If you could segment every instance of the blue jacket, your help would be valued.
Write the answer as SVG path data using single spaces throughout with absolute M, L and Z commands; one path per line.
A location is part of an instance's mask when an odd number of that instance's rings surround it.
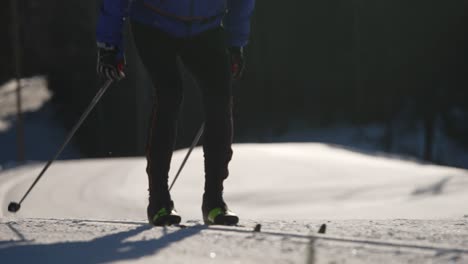
M 124 20 L 128 17 L 138 22 L 156 27 L 176 37 L 187 37 L 195 35 L 207 30 L 223 25 L 227 33 L 227 44 L 231 46 L 241 47 L 247 44 L 250 31 L 250 17 L 254 8 L 255 0 L 102 0 L 97 26 L 97 41 L 118 47 L 123 52 L 123 48 L 122 31 Z

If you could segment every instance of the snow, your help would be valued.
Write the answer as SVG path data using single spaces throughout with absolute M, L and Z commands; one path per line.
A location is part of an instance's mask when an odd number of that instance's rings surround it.
M 51 99 L 51 94 L 48 90 L 46 80 L 42 77 L 34 77 L 27 79 L 22 79 L 21 81 L 22 90 L 21 94 L 22 102 L 22 111 L 27 112 L 32 112 L 41 108 L 45 102 Z M 17 108 L 16 107 L 16 94 L 17 82 L 12 80 L 0 86 L 0 132 L 7 130 L 11 125 L 6 118 L 16 115 Z
M 231 175 L 226 182 L 225 196 L 228 203 L 241 217 L 240 227 L 208 227 L 201 224 L 201 199 L 203 187 L 203 156 L 201 148 L 195 149 L 172 192 L 176 206 L 188 228 L 150 228 L 146 223 L 147 182 L 144 158 L 130 158 L 59 161 L 51 167 L 22 205 L 22 209 L 14 215 L 5 211 L 9 202 L 19 200 L 42 168 L 43 164 L 32 164 L 0 171 L 0 259 L 12 263 L 109 263 L 160 263 L 260 263 L 468 263 L 468 257 L 468 171 L 460 169 L 356 152 L 336 146 L 318 143 L 286 143 L 282 144 L 234 144 L 235 155 L 231 164 Z M 172 171 L 176 171 L 187 150 L 181 150 L 174 153 Z M 322 235 L 316 233 L 322 223 L 328 224 L 327 234 Z M 262 223 L 262 233 L 251 233 L 256 223 Z
M 370 219 L 404 218 L 417 219 L 430 219 L 459 217 L 468 212 L 467 202 L 468 172 L 464 170 L 367 155 L 318 143 L 296 144 L 243 144 L 234 146 L 235 156 L 231 164 L 231 175 L 226 182 L 226 198 L 241 215 L 262 219 L 314 219 L 318 218 L 345 219 L 365 218 Z M 118 159 L 61 161 L 52 166 L 23 206 L 29 209 L 19 212 L 20 217 L 63 217 L 121 219 L 126 217 L 132 219 L 143 219 L 147 194 L 146 162 L 144 158 L 122 158 Z M 200 207 L 203 188 L 203 156 L 201 148 L 196 148 L 173 190 L 173 195 L 178 211 L 189 219 L 200 218 Z M 3 191 L 7 195 L 1 199 L 12 200 L 25 191 L 42 168 L 43 164 L 36 164 L 5 171 L 1 175 L 2 186 L 14 179 L 15 188 Z M 183 150 L 176 151 L 171 170 L 176 170 L 185 154 Z M 37 204 L 34 197 L 40 198 Z
M 423 120 L 415 120 L 411 121 L 404 118 L 396 118 L 391 121 L 392 127 L 390 132 L 387 123 L 372 123 L 364 125 L 355 125 L 347 123 L 336 123 L 329 126 L 313 127 L 298 121 L 292 121 L 285 133 L 278 135 L 270 136 L 264 139 L 266 142 L 320 142 L 349 148 L 355 151 L 364 152 L 369 154 L 382 152 L 391 153 L 395 156 L 404 156 L 408 159 L 417 157 L 423 160 L 425 149 L 425 129 Z M 434 135 L 432 147 L 433 148 L 432 161 L 439 164 L 468 169 L 468 152 L 466 147 L 460 142 L 451 137 L 446 133 L 442 119 L 439 115 L 435 121 Z M 464 117 L 460 112 L 458 119 L 458 132 L 463 131 Z M 391 146 L 386 146 L 386 142 L 391 139 Z M 391 131 L 391 137 L 388 135 Z
M 47 160 L 53 156 L 65 137 L 66 131 L 57 117 L 50 101 L 53 94 L 47 88 L 47 81 L 44 77 L 38 76 L 21 79 L 22 91 L 21 89 L 23 126 L 24 136 L 25 154 L 28 159 L 26 162 L 33 162 L 37 160 Z M 0 86 L 0 172 L 4 166 L 7 168 L 16 166 L 17 148 L 16 95 L 16 81 L 12 80 Z M 61 159 L 80 158 L 79 153 L 72 142 L 65 150 L 60 157 Z
M 197 221 L 190 222 L 190 228 L 180 229 L 175 227 L 161 228 L 152 228 L 142 222 L 128 221 L 102 221 L 67 219 L 35 219 L 20 219 L 8 222 L 0 220 L 0 231 L 5 240 L 0 243 L 0 258 L 7 263 L 83 263 L 380 263 L 464 263 L 468 262 L 467 220 L 401 220 L 355 221 L 335 220 L 327 222 L 330 231 L 325 235 L 315 234 L 320 222 L 311 220 L 307 221 L 262 221 L 262 233 L 251 232 L 255 221 L 244 219 L 242 227 L 203 226 Z

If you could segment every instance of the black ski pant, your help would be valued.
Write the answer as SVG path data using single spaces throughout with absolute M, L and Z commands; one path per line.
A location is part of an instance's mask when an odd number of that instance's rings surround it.
M 219 27 L 189 38 L 176 38 L 156 28 L 132 21 L 132 32 L 139 55 L 154 84 L 154 91 L 153 108 L 149 128 L 148 142 L 146 151 L 147 159 L 147 171 L 149 182 L 150 201 L 170 198 L 168 190 L 168 175 L 172 155 L 175 145 L 177 130 L 177 123 L 183 96 L 182 79 L 180 65 L 177 61 L 180 59 L 185 67 L 192 73 L 202 93 L 205 123 L 203 145 L 205 164 L 205 194 L 218 196 L 223 190 L 223 180 L 228 177 L 228 164 L 232 156 L 232 151 L 231 147 L 233 134 L 232 109 L 232 78 L 230 70 L 230 63 L 225 41 L 225 34 L 223 28 Z

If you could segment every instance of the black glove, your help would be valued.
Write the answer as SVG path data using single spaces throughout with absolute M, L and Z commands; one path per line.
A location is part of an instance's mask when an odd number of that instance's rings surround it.
M 244 64 L 244 59 L 243 48 L 241 47 L 232 47 L 228 48 L 230 56 L 231 67 L 231 71 L 233 79 L 236 80 L 240 79 L 244 70 L 245 65 Z
M 116 47 L 112 46 L 102 43 L 97 43 L 98 50 L 97 71 L 98 75 L 106 79 L 115 81 L 119 81 L 125 77 L 124 69 L 125 65 L 125 58 L 123 55 L 119 55 L 119 51 Z

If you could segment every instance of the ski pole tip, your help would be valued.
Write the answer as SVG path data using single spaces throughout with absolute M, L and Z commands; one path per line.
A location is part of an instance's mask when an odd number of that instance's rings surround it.
M 14 213 L 15 213 L 20 210 L 21 206 L 19 203 L 14 202 L 10 202 L 10 204 L 8 206 L 8 211 Z

